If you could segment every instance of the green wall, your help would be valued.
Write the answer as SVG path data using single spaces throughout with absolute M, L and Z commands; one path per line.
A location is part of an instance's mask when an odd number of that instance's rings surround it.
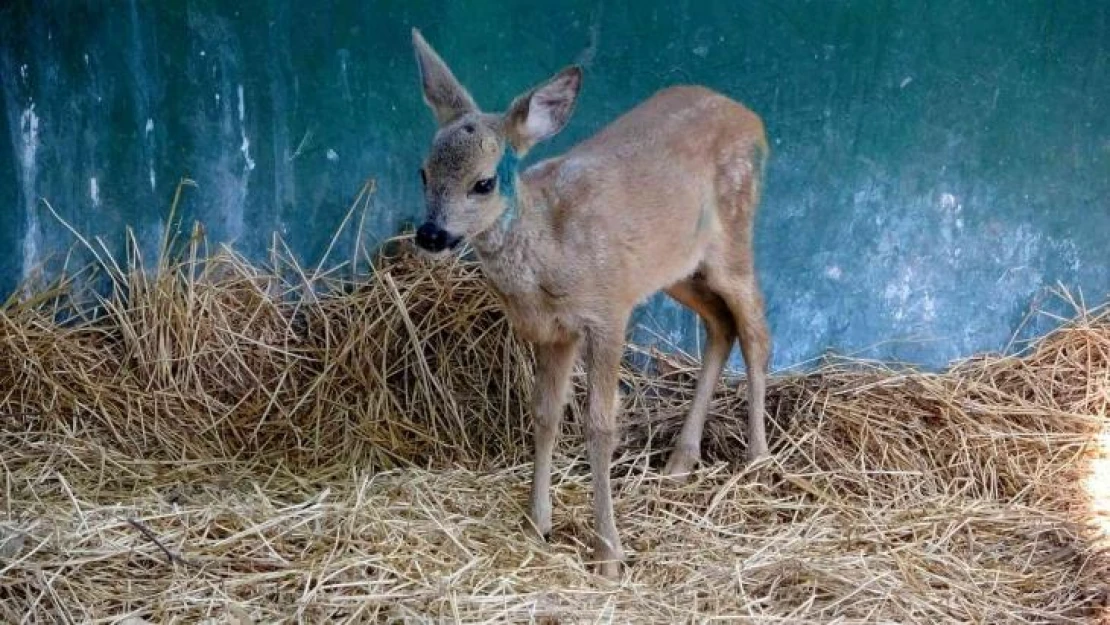
M 204 221 L 212 241 L 229 240 L 261 259 L 274 231 L 281 232 L 306 263 L 317 258 L 366 178 L 376 178 L 379 190 L 365 229 L 381 239 L 422 214 L 417 167 L 434 127 L 419 92 L 408 30 L 418 25 L 485 108 L 500 109 L 515 95 L 571 61 L 587 67 L 583 96 L 568 130 L 531 157 L 546 157 L 582 139 L 661 86 L 685 82 L 703 83 L 745 102 L 764 117 L 772 144 L 765 198 L 757 226 L 758 262 L 775 340 L 775 366 L 796 365 L 829 349 L 936 366 L 958 356 L 1005 346 L 1032 304 L 1058 282 L 1101 302 L 1110 291 L 1107 246 L 1110 229 L 1110 3 L 966 0 L 837 2 L 831 1 L 457 2 L 121 1 L 96 2 L 7 2 L 0 10 L 0 247 L 0 291 L 10 292 L 32 265 L 67 249 L 73 240 L 37 202 L 44 197 L 79 230 L 118 246 L 125 225 L 131 225 L 152 254 L 161 235 L 174 186 L 183 175 L 199 183 L 187 196 L 186 216 Z M 662 337 L 692 349 L 698 332 L 693 317 L 659 297 L 638 313 L 638 338 Z M 1044 318 L 1022 331 L 1041 331 L 1051 323 Z

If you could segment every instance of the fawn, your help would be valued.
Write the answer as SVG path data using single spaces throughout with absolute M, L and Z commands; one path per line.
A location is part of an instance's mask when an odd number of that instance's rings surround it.
M 449 254 L 465 239 L 476 253 L 517 334 L 533 345 L 536 359 L 534 458 L 530 521 L 541 537 L 548 539 L 552 527 L 550 485 L 553 448 L 567 402 L 570 373 L 583 345 L 588 387 L 585 430 L 597 537 L 593 557 L 602 576 L 618 577 L 624 551 L 615 525 L 609 471 L 617 440 L 617 387 L 627 325 L 633 308 L 660 289 L 704 319 L 707 337 L 695 398 L 664 472 L 681 481 L 699 460 L 702 434 L 712 392 L 737 337 L 746 366 L 749 395 L 747 458 L 754 462 L 768 455 L 764 419 L 765 388 L 770 342 L 753 260 L 753 225 L 768 148 L 761 118 L 741 104 L 701 86 L 674 86 L 660 91 L 560 157 L 549 158 L 520 172 L 519 161 L 533 146 L 562 130 L 573 112 L 582 82 L 582 69 L 572 65 L 515 99 L 505 113 L 484 113 L 418 30 L 412 36 L 425 100 L 439 125 L 420 173 L 428 218 L 415 232 L 415 245 L 431 258 Z

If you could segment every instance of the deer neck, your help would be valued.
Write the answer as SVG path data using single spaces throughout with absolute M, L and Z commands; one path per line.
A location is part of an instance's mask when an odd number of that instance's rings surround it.
M 537 289 L 534 269 L 542 263 L 542 233 L 547 230 L 548 215 L 534 200 L 533 194 L 519 176 L 520 156 L 509 146 L 497 168 L 498 188 L 506 206 L 505 210 L 492 226 L 472 239 L 472 243 L 485 272 L 497 289 L 503 293 L 523 293 Z

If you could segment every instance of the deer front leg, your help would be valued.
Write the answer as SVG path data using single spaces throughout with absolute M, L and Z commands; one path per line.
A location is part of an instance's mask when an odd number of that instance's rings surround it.
M 552 456 L 566 404 L 569 380 L 577 350 L 577 341 L 545 345 L 535 345 L 536 373 L 533 402 L 534 420 L 534 471 L 532 484 L 530 520 L 537 533 L 545 540 L 549 538 L 552 527 L 551 484 Z
M 617 579 L 620 575 L 620 566 L 624 558 L 623 551 L 615 523 L 610 480 L 611 461 L 617 440 L 616 404 L 619 369 L 623 346 L 623 333 L 619 328 L 590 332 L 587 345 L 588 389 L 588 404 L 586 432 L 587 453 L 591 471 L 596 538 L 593 558 L 601 575 L 610 579 Z

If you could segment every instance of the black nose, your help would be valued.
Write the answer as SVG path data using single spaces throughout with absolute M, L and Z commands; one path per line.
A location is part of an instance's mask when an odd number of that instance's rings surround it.
M 450 233 L 431 222 L 426 222 L 417 229 L 415 236 L 415 243 L 420 247 L 430 252 L 439 252 L 456 246 L 461 238 L 451 235 Z

